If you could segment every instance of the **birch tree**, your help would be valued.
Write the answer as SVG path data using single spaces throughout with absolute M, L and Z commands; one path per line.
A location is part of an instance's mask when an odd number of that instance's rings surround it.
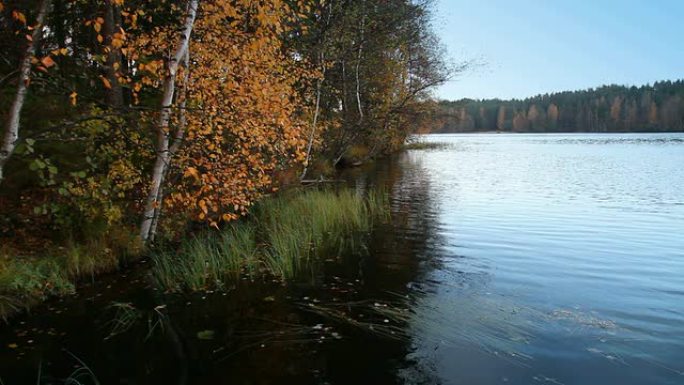
M 30 82 L 32 61 L 41 37 L 45 20 L 50 4 L 50 0 L 41 0 L 38 10 L 35 24 L 32 26 L 33 32 L 27 36 L 26 48 L 20 63 L 19 74 L 17 81 L 17 87 L 5 127 L 0 146 L 0 183 L 2 183 L 4 168 L 14 151 L 19 137 L 21 113 L 26 99 Z M 15 17 L 26 24 L 25 16 L 20 13 L 15 13 Z
M 156 158 L 152 173 L 152 180 L 145 206 L 142 222 L 140 226 L 140 235 L 142 240 L 146 242 L 149 238 L 157 207 L 160 203 L 158 200 L 166 172 L 171 160 L 171 155 L 169 147 L 170 130 L 169 126 L 176 89 L 176 77 L 180 62 L 187 53 L 189 48 L 190 40 L 198 9 L 199 0 L 191 0 L 188 2 L 187 13 L 184 22 L 181 36 L 174 53 L 166 62 L 166 76 L 163 83 L 163 93 L 159 120 L 156 128 L 157 132 Z

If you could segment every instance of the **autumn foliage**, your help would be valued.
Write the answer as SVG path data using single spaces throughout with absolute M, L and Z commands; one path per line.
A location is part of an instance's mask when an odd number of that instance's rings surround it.
M 448 78 L 429 31 L 427 5 L 406 0 L 287 0 L 94 0 L 1 0 L 0 5 L 0 47 L 8 59 L 0 63 L 3 121 L 3 149 L 0 153 L 0 236 L 20 242 L 29 238 L 82 240 L 116 227 L 130 229 L 147 242 L 162 230 L 165 237 L 182 232 L 191 222 L 217 227 L 246 214 L 257 199 L 278 189 L 278 177 L 293 170 L 303 178 L 318 171 L 303 167 L 316 163 L 328 171 L 362 146 L 367 159 L 393 150 L 402 144 L 431 89 Z

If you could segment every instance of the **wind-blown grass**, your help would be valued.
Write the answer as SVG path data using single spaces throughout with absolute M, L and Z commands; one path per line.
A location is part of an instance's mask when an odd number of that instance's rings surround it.
M 266 273 L 284 280 L 291 278 L 315 257 L 324 252 L 338 249 L 355 234 L 369 232 L 375 219 L 384 218 L 388 215 L 388 195 L 373 190 L 364 196 L 347 189 L 338 191 L 328 190 L 309 190 L 283 194 L 263 200 L 254 209 L 250 217 L 216 234 L 202 235 L 182 244 L 178 251 L 161 253 L 153 257 L 154 261 L 153 276 L 155 281 L 161 288 L 171 291 L 189 290 L 193 291 L 224 286 L 228 280 L 237 278 L 242 273 L 254 274 L 258 272 Z

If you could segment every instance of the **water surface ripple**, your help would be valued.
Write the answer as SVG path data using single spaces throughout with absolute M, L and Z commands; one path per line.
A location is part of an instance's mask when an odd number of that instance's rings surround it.
M 430 150 L 413 150 L 344 173 L 349 185 L 361 194 L 378 185 L 390 192 L 391 221 L 378 224 L 353 251 L 332 252 L 301 271 L 295 280 L 284 285 L 265 276 L 245 276 L 220 290 L 189 294 L 168 294 L 154 288 L 145 264 L 80 285 L 77 295 L 48 302 L 0 328 L 0 384 L 46 384 L 77 383 L 66 376 L 87 373 L 79 368 L 84 362 L 103 384 L 287 384 L 336 385 L 359 384 L 684 385 L 684 141 L 684 134 L 576 134 L 572 135 L 482 134 L 428 136 L 423 140 L 445 144 Z M 134 323 L 114 336 L 116 302 L 136 309 Z M 84 385 L 94 383 L 83 375 L 75 380 Z
M 412 320 L 413 350 L 409 355 L 415 365 L 406 369 L 406 381 L 419 382 L 417 373 L 431 372 L 445 384 L 684 384 L 684 134 L 568 135 L 476 134 L 427 136 L 424 140 L 446 144 L 434 150 L 410 151 L 402 161 L 428 185 L 431 204 L 438 210 L 432 230 L 436 244 L 431 257 L 442 262 L 425 276 L 431 288 L 419 297 Z

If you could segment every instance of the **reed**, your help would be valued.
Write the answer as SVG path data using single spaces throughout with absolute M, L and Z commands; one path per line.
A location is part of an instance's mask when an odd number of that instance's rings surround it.
M 178 251 L 161 253 L 154 256 L 153 276 L 158 286 L 168 291 L 199 290 L 224 286 L 228 280 L 239 278 L 241 273 L 250 274 L 261 272 L 285 280 L 293 277 L 320 254 L 342 249 L 357 234 L 368 232 L 376 218 L 388 218 L 388 194 L 376 191 L 368 192 L 365 196 L 348 189 L 337 190 L 309 190 L 289 192 L 264 199 L 253 209 L 250 217 L 219 232 L 200 236 L 183 243 Z
M 373 191 L 365 197 L 347 188 L 339 191 L 325 190 L 313 190 L 298 192 L 291 196 L 284 195 L 261 202 L 256 211 L 256 219 L 266 244 L 263 254 L 263 261 L 270 273 L 282 279 L 292 278 L 305 264 L 309 264 L 316 256 L 339 249 L 356 234 L 370 231 L 374 218 L 383 217 L 389 212 L 387 195 Z
M 237 278 L 243 270 L 253 271 L 255 266 L 256 244 L 254 227 L 247 223 L 230 226 L 219 234 L 208 233 L 183 242 L 177 250 L 161 252 L 153 256 L 152 277 L 158 286 L 169 291 L 196 291 L 213 287 L 222 287 L 224 282 L 231 278 Z

